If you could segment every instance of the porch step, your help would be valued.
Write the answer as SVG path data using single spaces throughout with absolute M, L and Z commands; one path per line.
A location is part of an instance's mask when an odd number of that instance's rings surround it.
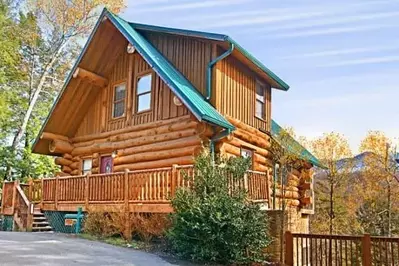
M 47 220 L 45 216 L 41 211 L 40 209 L 35 208 L 34 210 L 33 217 L 32 232 L 52 232 L 52 229 Z

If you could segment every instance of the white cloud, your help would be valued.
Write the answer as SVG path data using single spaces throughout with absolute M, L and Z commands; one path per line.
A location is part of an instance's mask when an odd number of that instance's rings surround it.
M 359 26 L 339 27 L 320 29 L 309 30 L 299 31 L 294 31 L 286 33 L 282 33 L 270 35 L 266 35 L 262 37 L 264 38 L 290 38 L 305 37 L 323 35 L 331 35 L 336 34 L 347 33 L 367 31 L 382 29 L 383 28 L 398 27 L 397 25 L 393 25 L 386 24 L 382 25 L 373 25 Z
M 335 15 L 329 18 L 324 18 L 315 20 L 307 21 L 302 23 L 300 22 L 292 24 L 282 25 L 277 25 L 269 28 L 263 29 L 258 29 L 255 31 L 263 31 L 272 32 L 284 30 L 288 30 L 310 28 L 314 27 L 327 26 L 341 24 L 351 23 L 370 20 L 382 19 L 386 18 L 399 17 L 399 12 L 382 12 L 378 13 L 371 13 L 356 15 L 347 16 L 343 16 L 335 14 Z
M 177 11 L 188 10 L 192 9 L 203 8 L 219 6 L 225 6 L 229 5 L 240 4 L 252 1 L 253 0 L 217 0 L 219 1 L 211 0 L 207 0 L 209 1 L 187 2 L 186 2 L 178 4 L 170 4 L 158 6 L 136 9 L 135 12 L 154 12 L 173 11 Z
M 399 50 L 399 44 L 395 44 L 397 45 L 383 46 L 361 47 L 356 48 L 342 49 L 328 50 L 317 52 L 307 53 L 295 55 L 286 56 L 282 57 L 284 59 L 299 58 L 303 58 L 322 57 L 329 56 L 344 55 L 361 53 L 370 52 L 378 52 L 395 50 Z
M 373 57 L 357 59 L 349 60 L 344 60 L 321 65 L 318 66 L 321 67 L 330 67 L 345 66 L 349 66 L 367 64 L 389 63 L 392 62 L 399 62 L 399 56 L 397 55 L 386 55 L 388 56 Z

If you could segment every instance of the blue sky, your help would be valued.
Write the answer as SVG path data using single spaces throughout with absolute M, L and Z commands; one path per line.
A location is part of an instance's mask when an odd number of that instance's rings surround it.
M 338 131 L 349 139 L 352 148 L 356 153 L 359 142 L 369 130 L 383 130 L 391 139 L 399 136 L 399 56 L 399 1 L 391 0 L 345 0 L 323 1 L 291 0 L 159 0 L 128 0 L 127 7 L 122 15 L 126 20 L 144 23 L 228 34 L 254 55 L 291 86 L 289 92 L 273 91 L 273 118 L 283 126 L 293 126 L 298 134 L 311 138 L 319 136 L 324 132 Z

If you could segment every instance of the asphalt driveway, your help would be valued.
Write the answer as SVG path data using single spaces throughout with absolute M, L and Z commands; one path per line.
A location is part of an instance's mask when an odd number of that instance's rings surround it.
M 72 238 L 61 234 L 46 233 L 0 232 L 0 265 L 16 265 L 20 266 L 27 265 L 38 265 L 42 266 L 49 265 L 105 265 L 109 266 L 118 265 L 133 265 L 138 266 L 142 265 L 149 266 L 180 265 L 173 262 L 168 262 L 158 256 L 144 252 L 122 247 L 118 247 L 103 243 L 76 238 Z

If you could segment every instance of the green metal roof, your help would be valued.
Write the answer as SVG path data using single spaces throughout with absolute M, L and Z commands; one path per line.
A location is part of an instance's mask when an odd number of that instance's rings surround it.
M 292 136 L 288 135 L 285 141 L 281 141 L 281 137 L 284 129 L 273 120 L 272 119 L 271 128 L 271 133 L 272 137 L 278 141 L 281 145 L 295 153 L 299 152 L 299 157 L 304 160 L 309 162 L 316 166 L 324 168 L 324 167 L 320 161 L 305 148 L 295 140 Z
M 205 32 L 180 29 L 165 27 L 150 25 L 135 23 L 128 23 L 137 30 L 150 31 L 161 32 L 180 35 L 202 38 L 212 40 L 221 41 L 225 41 L 234 44 L 235 48 L 260 69 L 280 86 L 281 89 L 286 91 L 289 89 L 289 85 L 286 83 L 274 73 L 252 55 L 235 41 L 227 35 L 214 33 Z
M 154 46 L 135 29 L 134 24 L 131 24 L 118 16 L 106 10 L 105 9 L 105 14 L 111 21 L 121 32 L 130 43 L 132 43 L 138 52 L 173 91 L 200 121 L 204 121 L 232 130 L 236 128 L 229 122 L 209 103 L 205 99 L 187 79 L 187 78 L 176 69 Z

